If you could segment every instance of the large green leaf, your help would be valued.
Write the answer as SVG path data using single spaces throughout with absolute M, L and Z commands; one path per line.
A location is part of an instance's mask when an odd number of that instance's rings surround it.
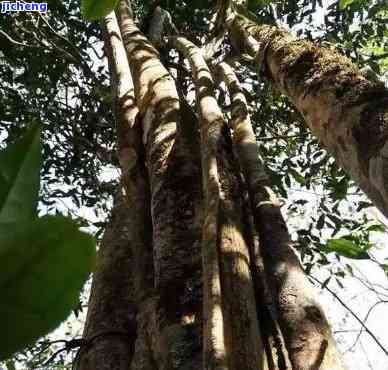
M 356 0 L 340 0 L 340 9 L 343 10 L 354 2 Z
M 361 247 L 354 242 L 348 239 L 342 238 L 337 239 L 332 239 L 328 240 L 326 245 L 322 250 L 327 253 L 334 252 L 342 256 L 353 259 L 371 259 L 367 252 L 365 248 Z
M 39 174 L 41 162 L 40 143 L 40 130 L 39 126 L 35 125 L 18 141 L 10 145 L 4 150 L 0 152 L 0 222 L 5 223 L 25 219 L 30 219 L 36 215 L 39 187 Z
M 97 20 L 102 18 L 111 12 L 116 6 L 118 0 L 81 0 L 81 8 L 83 17 L 89 20 Z
M 94 263 L 95 253 L 94 240 L 90 235 L 80 232 L 74 222 L 63 217 L 47 216 L 30 222 L 15 224 L 0 224 L 0 325 L 2 332 L 0 339 L 0 359 L 4 359 L 16 351 L 32 343 L 41 336 L 52 330 L 67 317 L 78 301 L 78 295 Z

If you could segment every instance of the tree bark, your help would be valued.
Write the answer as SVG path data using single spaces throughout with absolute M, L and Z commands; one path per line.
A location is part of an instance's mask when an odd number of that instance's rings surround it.
M 303 270 L 296 255 L 292 249 L 290 237 L 284 220 L 281 213 L 279 203 L 270 187 L 270 183 L 261 160 L 261 156 L 251 124 L 247 104 L 241 87 L 232 68 L 227 63 L 220 63 L 219 70 L 231 96 L 232 114 L 231 123 L 233 130 L 233 140 L 247 183 L 255 225 L 259 234 L 265 269 L 269 277 L 279 315 L 281 327 L 292 365 L 294 370 L 307 370 L 318 369 L 325 370 L 343 369 L 331 332 L 330 326 L 317 299 L 316 295 Z
M 262 369 L 264 365 L 263 348 L 258 323 L 253 284 L 250 269 L 250 259 L 248 246 L 243 234 L 243 216 L 241 192 L 238 181 L 237 168 L 232 152 L 224 119 L 214 94 L 214 84 L 209 70 L 198 48 L 184 38 L 172 38 L 173 45 L 188 59 L 193 72 L 193 79 L 196 87 L 197 103 L 200 116 L 201 145 L 203 176 L 203 186 L 205 194 L 205 220 L 202 238 L 204 259 L 203 267 L 205 274 L 205 315 L 214 314 L 205 320 L 204 367 L 208 369 Z M 222 343 L 223 328 L 225 332 L 225 344 Z M 222 312 L 225 318 L 222 328 Z
M 227 23 L 234 46 L 241 51 L 245 49 L 255 58 L 257 66 L 281 93 L 286 95 L 302 115 L 312 132 L 367 195 L 386 217 L 388 216 L 388 92 L 383 83 L 368 81 L 347 58 L 333 50 L 321 47 L 314 43 L 304 40 L 298 40 L 285 30 L 275 26 L 259 25 L 238 14 L 230 13 Z
M 97 265 L 94 274 L 83 337 L 87 343 L 80 348 L 76 365 L 78 370 L 128 370 L 131 362 L 136 336 L 136 311 L 135 298 L 132 293 L 134 289 L 131 271 L 128 267 L 133 263 L 133 258 L 128 235 L 132 225 L 129 219 L 131 215 L 123 198 L 122 194 L 117 194 L 110 222 L 108 224 L 98 251 Z
M 99 248 L 96 269 L 94 274 L 84 334 L 87 345 L 79 351 L 77 369 L 82 370 L 129 370 L 134 352 L 136 336 L 136 315 L 143 294 L 149 294 L 152 287 L 152 242 L 149 236 L 152 232 L 150 212 L 147 175 L 141 154 L 141 132 L 134 126 L 137 109 L 134 101 L 132 80 L 116 17 L 112 13 L 105 17 L 103 24 L 104 41 L 110 67 L 112 87 L 115 97 L 115 112 L 118 129 L 118 156 L 122 167 L 124 188 L 116 195 L 112 215 Z
M 150 180 L 152 221 L 153 227 L 154 285 L 155 289 L 154 306 L 150 311 L 149 332 L 154 361 L 158 369 L 198 369 L 201 361 L 201 282 L 200 259 L 200 227 L 202 220 L 201 196 L 199 177 L 199 165 L 188 152 L 179 124 L 184 127 L 186 117 L 181 111 L 177 92 L 174 81 L 160 61 L 158 51 L 136 27 L 129 11 L 127 1 L 121 1 L 119 7 L 119 22 L 135 87 L 135 96 L 139 110 L 138 123 L 143 132 L 143 140 L 146 150 L 146 162 Z
M 255 285 L 265 291 L 267 275 L 293 370 L 342 370 L 328 324 L 311 287 L 291 246 L 289 235 L 278 204 L 259 159 L 260 155 L 250 123 L 245 100 L 233 71 L 223 63 L 220 68 L 232 99 L 232 126 L 235 133 L 231 136 L 214 94 L 215 87 L 208 67 L 199 50 L 184 38 L 172 38 L 173 44 L 189 59 L 196 88 L 198 119 L 182 96 L 178 96 L 174 80 L 162 64 L 157 50 L 134 24 L 129 1 L 121 0 L 118 11 L 119 28 L 114 13 L 105 18 L 105 41 L 116 98 L 115 108 L 118 126 L 118 155 L 122 169 L 125 199 L 119 198 L 100 249 L 85 330 L 86 347 L 80 350 L 78 370 L 130 369 L 135 370 L 192 370 L 196 369 L 239 370 L 286 369 L 290 367 L 278 343 L 278 362 L 266 362 L 258 320 L 266 317 L 276 323 L 278 317 L 257 315 L 264 303 L 255 301 L 266 298 L 268 291 L 255 295 Z M 264 271 L 258 253 L 253 252 L 244 209 L 239 164 L 234 155 L 233 146 L 237 151 L 248 187 L 254 221 L 259 235 Z M 235 19 L 229 24 L 234 40 L 243 40 L 258 55 L 268 55 L 260 52 L 260 46 Z M 200 182 L 201 171 L 203 194 Z M 271 349 L 266 353 L 272 357 Z
M 222 299 L 220 269 L 220 264 L 218 252 L 218 228 L 219 188 L 218 171 L 215 160 L 213 137 L 211 137 L 207 128 L 201 130 L 201 143 L 206 146 L 201 151 L 203 185 L 205 197 L 204 221 L 202 237 L 202 261 L 204 281 L 204 293 L 203 298 L 204 304 L 203 361 L 203 368 L 211 370 L 224 370 L 228 369 L 226 354 L 224 332 L 224 320 L 222 308 Z M 217 123 L 213 129 L 218 130 Z

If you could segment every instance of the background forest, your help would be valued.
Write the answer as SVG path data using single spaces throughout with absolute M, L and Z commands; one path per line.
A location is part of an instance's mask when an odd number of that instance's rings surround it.
M 82 17 L 78 0 L 50 0 L 48 13 L 16 13 L 0 14 L 0 135 L 3 148 L 20 138 L 32 123 L 41 124 L 43 157 L 38 209 L 39 214 L 64 215 L 72 217 L 81 229 L 93 234 L 99 244 L 104 232 L 118 187 L 120 175 L 112 92 L 100 21 L 89 22 Z M 388 369 L 388 337 L 383 328 L 388 299 L 388 258 L 386 230 L 387 221 L 343 170 L 334 161 L 307 129 L 300 114 L 291 105 L 265 78 L 259 78 L 249 62 L 236 65 L 235 70 L 244 90 L 256 136 L 267 171 L 283 204 L 282 211 L 291 232 L 293 243 L 305 270 L 320 293 L 341 351 L 350 369 Z M 258 23 L 280 25 L 299 37 L 339 51 L 348 57 L 359 67 L 366 78 L 388 85 L 388 5 L 386 0 L 290 1 L 249 0 L 248 8 Z M 67 321 L 57 330 L 2 364 L 5 369 L 71 369 L 79 344 L 75 339 L 82 335 L 82 324 L 85 319 L 90 283 L 86 283 L 77 306 Z M 135 0 L 132 4 L 138 26 L 147 35 L 156 4 L 169 11 L 179 33 L 198 46 L 208 45 L 209 28 L 213 15 L 213 1 L 147 1 Z M 194 106 L 193 84 L 187 66 L 170 45 L 160 44 L 159 49 L 162 62 L 174 77 L 189 105 Z M 224 115 L 230 118 L 230 102 L 221 83 L 216 94 Z M 234 58 L 229 39 L 224 39 L 213 59 Z

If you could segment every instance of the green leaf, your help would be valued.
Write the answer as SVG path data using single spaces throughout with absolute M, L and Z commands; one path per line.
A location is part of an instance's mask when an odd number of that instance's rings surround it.
M 353 259 L 371 259 L 365 249 L 361 247 L 354 242 L 350 240 L 343 238 L 338 239 L 332 239 L 328 240 L 326 245 L 322 248 L 325 253 L 329 253 L 334 252 L 342 256 Z
M 5 362 L 5 364 L 7 368 L 7 370 L 16 370 L 15 364 L 13 360 L 9 360 Z
M 388 277 L 388 264 L 380 264 L 380 266 L 383 270 Z
M 325 216 L 323 213 L 319 218 L 316 225 L 317 229 L 321 230 L 324 226 L 325 220 Z
M 343 10 L 353 3 L 356 0 L 340 0 L 340 2 L 339 6 L 341 10 Z
M 91 21 L 101 19 L 115 9 L 118 0 L 81 0 L 81 9 L 83 17 Z
M 0 222 L 4 223 L 26 219 L 32 219 L 36 214 L 36 209 L 38 200 L 39 186 L 39 174 L 41 162 L 40 143 L 40 126 L 34 125 L 23 137 L 0 152 Z
M 345 176 L 339 181 L 333 184 L 332 183 L 333 192 L 331 195 L 333 199 L 337 199 L 339 200 L 344 199 L 347 195 L 348 190 L 349 182 L 348 178 Z
M 299 172 L 292 168 L 289 168 L 289 172 L 298 183 L 302 185 L 306 183 L 306 181 L 303 175 L 302 176 Z
M 51 331 L 70 314 L 71 310 L 77 305 L 79 292 L 86 280 L 93 266 L 95 257 L 95 243 L 93 238 L 89 235 L 79 231 L 75 223 L 70 220 L 60 216 L 47 216 L 30 222 L 14 224 L 0 224 L 0 325 L 2 332 L 0 339 L 0 360 L 5 359 L 13 353 L 32 343 L 41 336 Z
M 332 277 L 333 276 L 330 276 L 326 279 L 325 280 L 321 285 L 322 290 L 323 289 L 327 286 L 330 281 Z
M 384 225 L 380 224 L 372 224 L 366 228 L 366 231 L 371 232 L 386 232 L 386 227 Z

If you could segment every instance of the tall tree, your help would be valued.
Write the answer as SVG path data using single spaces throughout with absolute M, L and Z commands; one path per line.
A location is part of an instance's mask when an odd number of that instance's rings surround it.
M 122 0 L 119 5 L 118 16 L 135 88 L 135 98 L 139 112 L 135 124 L 141 126 L 145 155 L 144 160 L 150 180 L 155 297 L 149 296 L 153 303 L 145 311 L 149 317 L 146 331 L 138 332 L 138 338 L 151 335 L 149 353 L 158 369 L 193 368 L 200 366 L 198 347 L 202 347 L 202 367 L 208 369 L 261 369 L 265 368 L 320 369 L 343 369 L 342 364 L 332 338 L 330 327 L 310 285 L 290 245 L 290 239 L 276 199 L 262 165 L 256 162 L 261 157 L 249 120 L 245 98 L 232 69 L 225 64 L 220 64 L 220 72 L 227 85 L 232 103 L 231 134 L 216 98 L 212 74 L 199 48 L 183 37 L 170 37 L 169 44 L 176 48 L 190 64 L 198 117 L 189 123 L 198 125 L 201 165 L 195 164 L 198 159 L 187 152 L 185 157 L 178 158 L 184 142 L 180 136 L 186 116 L 179 114 L 184 99 L 168 70 L 162 64 L 163 58 L 154 47 L 160 47 L 165 29 L 177 30 L 168 12 L 158 6 L 150 21 L 152 43 L 135 27 L 133 11 L 128 1 Z M 291 94 L 289 85 L 304 98 L 308 97 L 309 85 L 307 81 L 292 75 L 296 82 L 287 84 L 287 74 L 282 78 L 281 71 L 294 68 L 296 62 L 286 56 L 295 54 L 285 33 L 274 26 L 258 26 L 237 11 L 247 12 L 244 4 L 219 1 L 215 26 L 216 32 L 229 31 L 232 45 L 240 55 L 246 52 L 244 46 L 261 71 L 264 65 L 270 71 L 272 80 L 281 82 L 282 91 Z M 265 334 L 259 331 L 260 312 L 265 304 L 255 292 L 259 286 L 269 286 L 273 297 L 274 322 L 278 318 L 287 351 L 275 344 L 278 355 L 264 350 Z M 180 302 L 186 280 L 193 279 L 199 272 L 203 277 L 203 311 L 196 311 Z M 196 193 L 182 187 L 179 180 L 184 176 L 181 159 L 193 163 L 191 175 L 195 175 L 194 166 L 202 169 L 203 197 L 194 198 Z M 193 231 L 192 223 L 177 218 L 177 207 L 190 210 L 196 202 L 203 202 L 202 234 Z M 196 253 L 202 256 L 202 269 L 192 268 L 182 275 L 179 267 L 192 265 L 182 243 L 191 233 L 190 241 L 203 243 Z M 253 280 L 252 266 L 254 262 L 253 229 L 248 220 L 251 212 L 260 239 L 263 272 Z M 341 76 L 348 73 L 350 62 L 344 61 L 334 53 L 318 48 L 316 52 L 328 61 L 334 58 L 336 62 L 334 70 Z M 316 57 L 306 58 L 306 42 L 294 42 L 301 49 L 294 59 L 304 65 L 310 60 L 320 74 L 325 75 L 324 62 L 315 66 Z M 252 211 L 243 211 L 244 177 L 246 181 Z M 198 326 L 203 320 L 203 332 L 196 330 L 188 340 L 187 321 Z M 325 101 L 306 105 L 315 112 L 326 108 Z M 385 91 L 383 86 L 372 84 L 370 90 Z M 272 59 L 283 68 L 274 72 Z M 117 62 L 117 56 L 112 53 L 110 63 Z M 135 358 L 132 367 L 141 368 Z M 285 60 L 278 61 L 276 52 Z M 174 174 L 174 182 L 170 178 L 171 169 Z M 278 39 L 281 46 L 272 46 Z M 358 88 L 350 84 L 349 90 Z M 347 163 L 340 162 L 348 169 Z
M 299 39 L 273 23 L 286 18 L 289 26 L 307 25 L 297 33 L 312 39 L 308 19 L 321 2 L 287 1 L 272 4 L 262 1 L 218 1 L 215 8 L 213 2 L 120 1 L 116 10 L 105 17 L 100 32 L 95 23 L 88 25 L 74 21 L 75 5 L 53 5 L 54 21 L 25 19 L 23 33 L 14 39 L 19 20 L 10 17 L 5 23 L 7 32 L 0 33 L 8 44 L 25 49 L 27 53 L 4 48 L 6 62 L 0 71 L 5 81 L 0 92 L 12 91 L 3 104 L 9 120 L 17 116 L 17 106 L 22 106 L 23 117 L 32 117 L 46 123 L 44 184 L 59 184 L 52 172 L 62 175 L 69 189 L 62 197 L 71 196 L 77 202 L 106 206 L 97 173 L 104 163 L 121 167 L 121 183 L 106 184 L 105 193 L 115 194 L 112 214 L 101 241 L 82 342 L 74 365 L 78 370 L 133 369 L 297 369 L 344 369 L 329 324 L 293 246 L 297 245 L 306 268 L 329 264 L 323 245 L 323 228 L 336 232 L 362 227 L 356 220 L 341 218 L 338 209 L 351 183 L 348 176 L 317 145 L 304 127 L 293 123 L 305 120 L 310 131 L 386 215 L 385 136 L 387 90 L 381 82 L 369 80 L 342 54 L 304 39 Z M 290 236 L 277 194 L 285 197 L 292 182 L 308 188 L 316 180 L 330 195 L 322 200 L 315 221 Z M 322 41 L 340 36 L 350 40 L 352 17 L 370 11 L 355 3 L 343 11 L 336 1 L 329 13 L 346 21 L 341 29 L 329 20 Z M 65 76 L 44 70 L 47 81 L 40 80 L 42 66 L 30 67 L 28 61 L 36 58 L 30 47 L 46 59 L 48 44 L 54 68 L 58 70 L 58 56 L 66 56 Z M 102 39 L 109 67 L 110 87 L 106 75 L 92 66 L 93 37 Z M 367 239 L 351 237 L 345 240 L 346 247 L 330 249 L 346 256 L 365 258 Z M 27 103 L 28 99 L 43 103 L 44 90 L 56 102 L 43 115 Z M 5 119 L 0 121 L 12 138 L 21 128 Z M 380 22 L 366 31 L 372 44 L 380 32 Z M 373 63 L 351 51 L 345 50 L 359 65 Z M 371 5 L 371 17 L 382 11 L 378 0 Z M 66 38 L 60 31 L 64 23 L 70 30 Z M 304 204 L 302 198 L 290 205 L 296 209 Z M 116 127 L 109 107 L 113 99 Z M 8 72 L 14 67 L 17 85 Z M 275 87 L 289 102 L 268 87 Z M 72 76 L 81 76 L 77 86 Z M 65 96 L 59 105 L 57 94 Z M 41 83 L 43 93 L 35 88 Z M 362 199 L 359 208 L 368 204 Z M 54 133 L 53 143 L 47 138 Z M 58 130 L 57 118 L 63 129 Z

